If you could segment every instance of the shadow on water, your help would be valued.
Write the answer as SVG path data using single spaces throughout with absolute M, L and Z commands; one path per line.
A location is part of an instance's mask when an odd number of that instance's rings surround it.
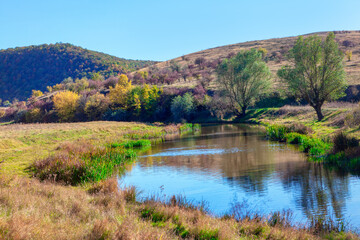
M 128 166 L 125 174 L 120 179 L 122 185 L 134 185 L 145 193 L 150 195 L 160 190 L 167 196 L 182 194 L 197 201 L 206 200 L 209 204 L 210 210 L 216 214 L 221 214 L 227 211 L 235 199 L 244 199 L 248 202 L 258 206 L 262 212 L 268 213 L 285 209 L 291 209 L 294 213 L 296 220 L 301 222 L 314 216 L 330 216 L 336 219 L 349 221 L 356 227 L 360 227 L 360 181 L 358 177 L 353 175 L 334 171 L 319 164 L 308 162 L 305 155 L 297 151 L 296 147 L 284 144 L 267 141 L 259 128 L 234 124 L 203 126 L 199 135 L 189 135 L 159 144 L 150 149 L 139 158 L 138 162 Z

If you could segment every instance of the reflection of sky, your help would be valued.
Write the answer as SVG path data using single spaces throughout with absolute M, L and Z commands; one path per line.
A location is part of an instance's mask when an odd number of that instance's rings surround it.
M 246 199 L 250 202 L 255 203 L 263 208 L 280 209 L 293 207 L 291 203 L 292 199 L 291 193 L 286 193 L 278 182 L 274 181 L 268 181 L 266 193 L 262 193 L 263 197 L 259 199 L 257 194 L 240 189 L 235 184 L 230 184 L 219 175 L 217 176 L 213 174 L 210 175 L 204 172 L 194 172 L 185 167 L 181 168 L 177 168 L 164 166 L 154 167 L 143 167 L 136 165 L 131 172 L 127 173 L 121 181 L 121 186 L 126 186 L 131 185 L 138 186 L 143 192 L 143 197 L 156 193 L 161 193 L 170 196 L 176 194 L 183 194 L 189 199 L 194 199 L 198 202 L 205 199 L 215 214 L 225 213 L 229 208 L 235 197 L 239 201 Z M 277 199 L 280 194 L 282 195 L 281 202 Z M 163 191 L 159 189 L 163 187 Z
M 320 172 L 315 173 L 310 165 L 303 161 L 302 154 L 297 153 L 293 148 L 282 144 L 265 141 L 249 135 L 244 142 L 241 136 L 225 134 L 223 139 L 217 134 L 215 139 L 203 138 L 181 140 L 174 143 L 166 143 L 152 149 L 136 163 L 132 167 L 121 179 L 121 185 L 133 185 L 143 191 L 143 198 L 152 194 L 159 194 L 169 196 L 176 194 L 183 194 L 189 199 L 198 202 L 203 200 L 207 201 L 212 212 L 216 214 L 221 214 L 229 210 L 231 204 L 236 200 L 240 202 L 246 200 L 255 209 L 265 213 L 286 209 L 292 209 L 297 221 L 305 222 L 306 211 L 319 212 L 317 206 L 322 206 L 322 211 L 327 211 L 331 216 L 333 207 L 340 209 L 340 215 L 345 216 L 353 225 L 360 226 L 360 179 L 353 176 L 338 177 L 334 174 L 322 173 L 325 169 L 320 168 Z M 325 201 L 319 198 L 318 193 L 323 194 Z M 333 191 L 336 195 L 331 195 L 329 187 Z

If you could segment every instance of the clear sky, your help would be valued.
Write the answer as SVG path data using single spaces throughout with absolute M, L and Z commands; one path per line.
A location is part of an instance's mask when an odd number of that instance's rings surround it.
M 334 30 L 360 30 L 360 0 L 224 0 L 220 1 L 208 0 L 184 0 L 180 1 L 168 0 L 55 0 L 0 0 L 0 49 L 12 47 L 34 45 L 46 43 L 67 42 L 92 50 L 99 51 L 120 57 L 135 59 L 166 60 L 197 51 L 219 46 L 253 40 L 259 40 L 277 37 L 293 36 L 312 32 Z

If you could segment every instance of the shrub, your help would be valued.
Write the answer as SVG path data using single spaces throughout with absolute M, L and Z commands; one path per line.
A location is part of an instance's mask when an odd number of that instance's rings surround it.
M 282 142 L 286 141 L 286 135 L 289 131 L 289 130 L 286 126 L 280 125 L 271 125 L 266 128 L 267 135 L 270 140 L 273 140 Z
M 342 152 L 350 148 L 357 147 L 359 146 L 359 142 L 357 139 L 349 137 L 343 132 L 340 132 L 334 136 L 333 141 L 334 145 L 333 148 L 333 152 L 335 153 Z
M 345 120 L 345 125 L 349 127 L 358 127 L 360 124 L 360 107 L 357 108 L 348 114 L 346 115 Z
M 41 109 L 39 108 L 35 108 L 28 110 L 25 115 L 26 122 L 31 123 L 36 122 L 40 122 L 42 117 Z

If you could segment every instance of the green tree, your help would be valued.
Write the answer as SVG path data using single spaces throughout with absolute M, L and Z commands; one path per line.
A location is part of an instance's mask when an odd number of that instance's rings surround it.
M 320 36 L 311 36 L 305 39 L 303 37 L 299 37 L 294 47 L 290 52 L 290 58 L 293 63 L 293 66 L 285 66 L 278 71 L 278 76 L 283 79 L 292 93 L 299 96 L 307 101 L 311 107 L 315 109 L 319 121 L 323 119 L 322 108 L 325 101 L 335 100 L 344 95 L 345 90 L 347 85 L 343 63 L 344 54 L 340 50 L 336 42 L 334 33 L 330 33 L 323 42 Z
M 245 116 L 247 108 L 256 102 L 263 95 L 267 93 L 271 85 L 271 74 L 269 69 L 263 59 L 262 53 L 255 49 L 244 51 L 242 51 L 232 58 L 223 60 L 217 67 L 218 81 L 223 89 L 225 90 L 231 101 L 233 111 L 239 117 Z
M 195 108 L 194 99 L 191 93 L 187 92 L 189 93 L 184 94 L 184 96 L 177 96 L 172 100 L 171 107 L 171 111 L 173 115 L 175 121 L 178 121 L 182 119 L 189 119 L 193 113 Z

